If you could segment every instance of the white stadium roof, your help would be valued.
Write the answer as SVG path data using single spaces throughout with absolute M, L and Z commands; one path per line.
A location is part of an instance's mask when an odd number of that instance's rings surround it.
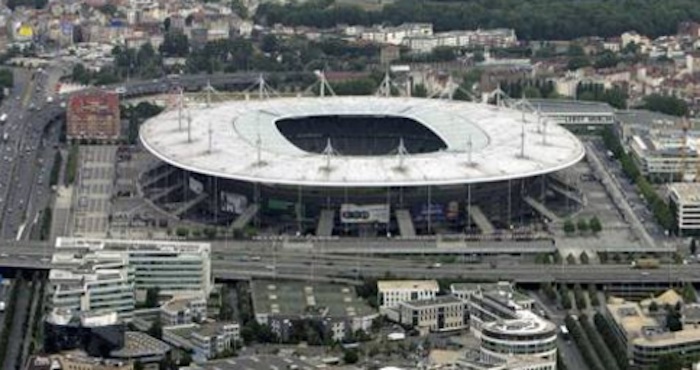
M 573 165 L 584 156 L 584 149 L 580 141 L 568 131 L 553 123 L 539 124 L 536 116 L 526 114 L 524 126 L 524 157 L 522 153 L 523 113 L 511 109 L 481 104 L 431 99 L 396 97 L 347 97 L 279 98 L 264 100 L 235 101 L 185 109 L 180 120 L 180 110 L 167 111 L 145 122 L 140 131 L 141 141 L 148 150 L 165 162 L 188 171 L 224 178 L 271 184 L 341 187 L 348 186 L 378 187 L 465 184 L 521 178 L 553 172 Z M 393 116 L 410 118 L 429 128 L 446 143 L 447 149 L 437 152 L 405 155 L 359 156 L 326 155 L 306 152 L 294 145 L 279 132 L 275 123 L 279 119 L 320 115 Z M 190 140 L 188 140 L 188 115 L 191 119 Z M 469 144 L 470 139 L 472 148 L 470 163 Z

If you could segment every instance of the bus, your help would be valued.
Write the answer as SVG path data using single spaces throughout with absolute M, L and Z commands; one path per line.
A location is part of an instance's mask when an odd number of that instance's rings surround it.
M 560 332 L 561 336 L 563 339 L 568 341 L 570 337 L 569 335 L 569 331 L 565 325 L 561 325 L 560 328 Z

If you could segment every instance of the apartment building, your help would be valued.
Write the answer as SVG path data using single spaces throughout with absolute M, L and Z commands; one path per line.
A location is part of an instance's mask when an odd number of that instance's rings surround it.
M 160 314 L 161 324 L 164 326 L 168 326 L 181 325 L 201 322 L 207 319 L 207 302 L 202 296 L 195 296 L 191 297 L 179 297 L 173 298 L 163 304 L 160 309 Z
M 674 211 L 673 216 L 677 227 L 680 233 L 684 235 L 694 235 L 700 233 L 700 184 L 696 183 L 674 183 L 668 185 L 668 191 L 670 202 L 674 205 L 670 208 Z
M 89 90 L 72 95 L 68 103 L 66 115 L 66 135 L 68 139 L 116 140 L 120 135 L 121 128 L 120 115 L 119 98 L 116 93 L 97 90 Z
M 231 322 L 216 322 L 210 321 L 200 324 L 190 324 L 165 327 L 163 331 L 163 340 L 168 343 L 180 348 L 193 351 L 194 358 L 205 361 L 214 358 L 223 353 L 232 350 L 240 340 L 240 324 Z

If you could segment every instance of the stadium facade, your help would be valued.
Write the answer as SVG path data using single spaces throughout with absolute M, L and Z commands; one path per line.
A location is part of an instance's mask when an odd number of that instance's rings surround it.
M 241 229 L 251 225 L 276 233 L 299 233 L 326 236 L 341 234 L 400 234 L 406 236 L 430 233 L 443 229 L 468 230 L 512 227 L 536 215 L 531 201 L 544 201 L 552 174 L 574 165 L 585 155 L 583 145 L 572 133 L 538 115 L 498 106 L 445 100 L 399 97 L 353 97 L 282 98 L 238 101 L 167 111 L 143 124 L 140 133 L 141 142 L 159 161 L 141 175 L 141 188 L 145 197 L 176 216 Z

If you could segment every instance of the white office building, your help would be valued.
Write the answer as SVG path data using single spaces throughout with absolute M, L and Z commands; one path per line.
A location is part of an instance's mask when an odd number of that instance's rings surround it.
M 236 343 L 240 341 L 240 324 L 233 322 L 206 322 L 201 324 L 189 324 L 166 327 L 163 330 L 163 340 L 177 347 L 193 352 L 193 357 L 198 361 L 206 361 L 226 352 L 236 348 Z
M 58 238 L 49 276 L 52 307 L 76 310 L 83 312 L 117 312 L 121 318 L 129 319 L 135 306 L 135 291 L 151 288 L 159 288 L 162 295 L 179 296 L 207 296 L 212 289 L 210 258 L 210 246 L 205 243 L 193 243 L 145 241 Z
M 533 300 L 527 296 L 517 292 L 509 283 L 499 283 L 497 284 L 453 284 L 451 288 L 452 294 L 466 300 L 469 309 L 470 319 L 470 327 L 475 335 L 480 341 L 480 356 L 470 369 L 507 369 L 506 365 L 519 358 L 521 362 L 533 364 L 532 359 L 538 359 L 533 366 L 539 370 L 556 370 L 557 344 L 557 326 L 539 316 L 532 311 L 534 304 Z
M 208 296 L 212 288 L 212 279 L 209 243 L 169 241 L 98 239 L 66 238 L 58 238 L 56 242 L 56 254 L 91 253 L 102 251 L 121 253 L 127 255 L 129 267 L 133 269 L 135 289 L 159 288 L 162 295 L 181 296 L 201 295 Z
M 380 310 L 389 308 L 393 309 L 397 308 L 400 302 L 405 302 L 409 301 L 434 299 L 439 291 L 439 286 L 436 280 L 394 280 L 390 281 L 381 281 L 377 282 L 378 294 L 378 299 Z
M 696 183 L 673 183 L 668 186 L 669 194 L 669 199 L 673 206 L 671 208 L 674 212 L 673 216 L 676 222 L 677 227 L 682 234 L 691 234 L 700 232 L 700 184 Z
M 115 312 L 124 318 L 130 318 L 135 306 L 133 272 L 128 266 L 128 260 L 126 256 L 120 253 L 99 253 L 82 256 L 69 254 L 54 254 L 52 262 L 52 269 L 49 274 L 52 308 L 83 312 Z
M 456 331 L 468 328 L 469 324 L 469 317 L 466 302 L 454 296 L 449 295 L 447 296 L 439 296 L 433 299 L 402 302 L 399 303 L 399 321 L 402 325 L 414 328 L 424 333 L 431 332 L 439 332 Z

